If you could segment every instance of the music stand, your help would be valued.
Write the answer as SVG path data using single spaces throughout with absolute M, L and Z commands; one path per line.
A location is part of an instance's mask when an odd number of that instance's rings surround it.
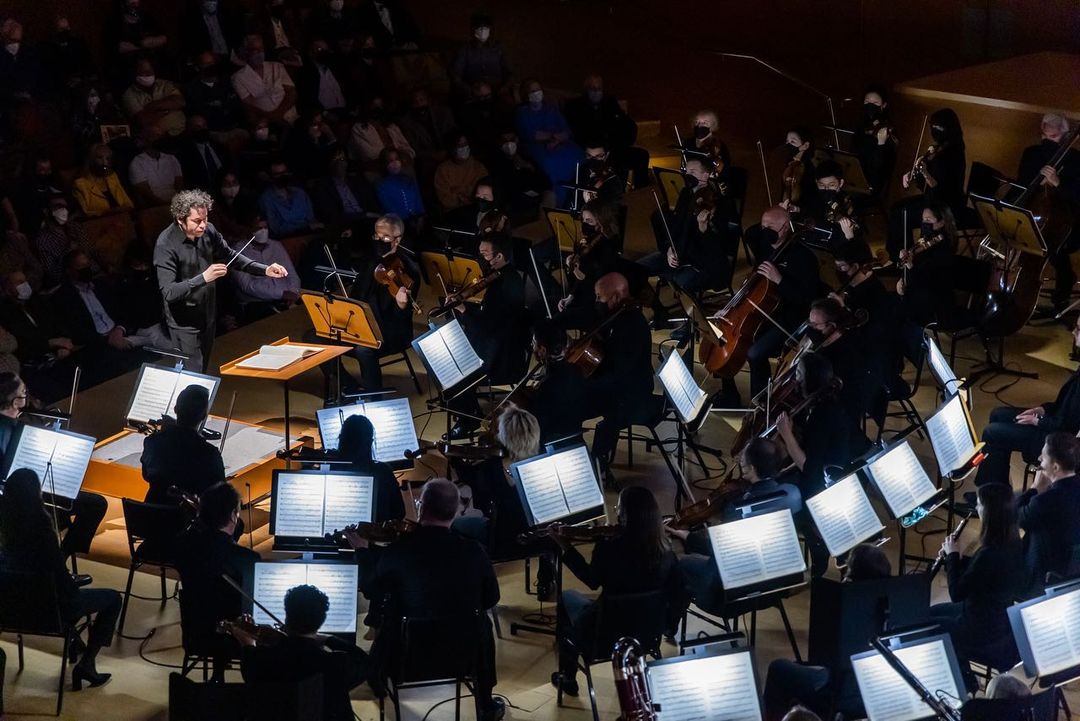
M 443 251 L 423 251 L 419 255 L 420 266 L 425 277 L 429 279 L 429 284 L 435 287 L 434 279 L 439 279 L 442 287 L 442 298 L 462 288 L 471 278 L 480 278 L 485 274 L 476 258 L 447 249 Z M 480 302 L 486 291 L 482 291 L 469 298 L 466 302 Z
M 685 176 L 681 171 L 667 168 L 657 167 L 654 166 L 652 169 L 658 184 L 664 197 L 665 202 L 669 211 L 674 211 L 676 207 L 679 195 L 686 186 Z
M 840 165 L 843 173 L 844 189 L 848 194 L 873 195 L 876 189 L 871 186 L 867 178 L 857 155 L 849 152 L 827 148 L 817 147 L 814 152 L 811 161 L 815 168 L 822 162 L 828 160 L 834 161 Z
M 452 416 L 467 415 L 451 408 L 448 403 L 475 386 L 485 377 L 483 362 L 476 353 L 458 320 L 455 318 L 441 326 L 436 327 L 412 340 L 412 347 L 424 365 L 429 379 L 439 391 L 439 401 L 428 401 L 429 410 L 446 412 L 446 433 L 449 440 L 452 424 Z M 448 393 L 452 389 L 456 389 L 453 394 Z
M 1077 642 L 1080 637 L 1080 580 L 1073 580 L 1047 588 L 1041 596 L 1009 607 L 1007 611 L 1014 638 L 1027 675 L 1038 678 L 1042 687 L 1067 684 L 1080 678 L 1080 647 Z
M 337 554 L 342 551 L 330 535 L 354 523 L 371 522 L 377 505 L 378 489 L 372 476 L 347 470 L 333 471 L 328 464 L 321 469 L 296 471 L 275 469 L 272 476 L 270 532 L 273 537 L 273 551 L 300 552 L 305 554 L 324 553 Z
M 321 293 L 302 291 L 300 299 L 312 323 L 315 335 L 320 338 L 328 339 L 337 344 L 376 349 L 381 348 L 383 341 L 380 328 L 370 305 L 363 301 L 335 295 L 329 292 Z M 341 394 L 342 359 L 339 355 L 334 366 L 335 399 L 340 402 Z

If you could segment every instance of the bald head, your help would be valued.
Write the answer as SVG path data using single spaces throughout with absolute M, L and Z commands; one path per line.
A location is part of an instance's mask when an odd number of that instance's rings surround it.
M 768 228 L 776 232 L 779 240 L 784 239 L 790 231 L 790 212 L 782 207 L 778 206 L 774 206 L 766 210 L 763 214 L 761 220 L 761 227 Z
M 595 292 L 597 301 L 606 305 L 609 310 L 613 310 L 630 298 L 628 282 L 621 273 L 612 272 L 600 277 L 595 284 Z
M 436 478 L 427 482 L 422 489 L 420 499 L 420 505 L 419 520 L 421 524 L 448 527 L 458 514 L 460 501 L 458 488 L 452 482 L 444 478 Z

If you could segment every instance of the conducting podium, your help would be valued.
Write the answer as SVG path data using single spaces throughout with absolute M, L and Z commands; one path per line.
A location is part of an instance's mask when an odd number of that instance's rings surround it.
M 219 372 L 223 376 L 241 377 L 276 381 L 282 384 L 284 400 L 284 427 L 283 434 L 287 444 L 290 437 L 290 394 L 289 385 L 292 379 L 329 361 L 335 360 L 348 351 L 348 347 L 339 345 L 324 345 L 292 342 L 286 337 L 222 365 Z

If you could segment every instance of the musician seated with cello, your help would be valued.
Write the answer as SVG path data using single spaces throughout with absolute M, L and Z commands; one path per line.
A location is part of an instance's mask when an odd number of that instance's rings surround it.
M 397 215 L 383 215 L 375 221 L 370 257 L 356 268 L 356 277 L 349 291 L 349 297 L 366 302 L 370 306 L 382 333 L 383 343 L 378 349 L 357 346 L 351 353 L 360 364 L 361 378 L 353 381 L 351 391 L 367 392 L 381 390 L 383 386 L 380 358 L 403 352 L 410 346 L 413 338 L 413 316 L 416 311 L 415 294 L 421 279 L 420 270 L 413 257 L 402 245 L 405 232 L 405 223 Z M 393 271 L 392 287 L 379 278 L 387 279 L 387 271 Z
M 149 486 L 145 500 L 149 503 L 175 505 L 179 503 L 173 487 L 189 495 L 198 496 L 209 487 L 226 480 L 223 460 L 219 449 L 204 439 L 199 433 L 209 413 L 209 392 L 204 386 L 190 385 L 177 395 L 175 410 L 175 422 L 170 422 L 145 439 L 141 458 L 142 474 Z
M 479 652 L 475 693 L 478 720 L 485 721 L 501 718 L 504 711 L 502 700 L 492 698 L 496 675 L 494 638 L 487 612 L 496 605 L 500 597 L 499 585 L 492 565 L 482 546 L 475 541 L 453 533 L 450 528 L 459 511 L 460 498 L 457 487 L 444 477 L 427 481 L 422 490 L 418 506 L 418 525 L 385 548 L 372 570 L 361 563 L 361 587 L 368 599 L 386 599 L 376 613 L 380 620 L 371 654 L 373 668 L 369 681 L 378 695 L 383 694 L 385 674 L 398 665 L 401 639 L 400 621 L 404 618 L 454 617 L 455 624 L 476 614 Z M 353 548 L 365 548 L 369 543 L 355 531 L 346 531 L 346 538 Z M 451 647 L 426 649 L 433 656 L 456 654 L 460 649 Z
M 613 537 L 597 541 L 589 563 L 563 534 L 565 529 L 557 522 L 548 528 L 549 535 L 561 549 L 565 566 L 592 591 L 600 590 L 601 594 L 635 594 L 663 590 L 668 601 L 664 629 L 676 627 L 684 607 L 682 581 L 676 557 L 665 535 L 659 508 L 651 491 L 644 487 L 634 486 L 624 489 L 620 494 L 617 507 L 619 532 Z M 572 646 L 560 639 L 559 654 L 559 670 L 552 674 L 551 683 L 573 697 L 578 695 L 576 659 L 580 649 L 588 649 L 595 633 L 599 601 L 573 589 L 563 590 L 558 609 L 566 635 Z M 620 629 L 612 629 L 618 636 Z
M 348 471 L 372 476 L 377 503 L 372 516 L 372 521 L 379 522 L 405 518 L 406 511 L 400 485 L 389 465 L 374 458 L 376 430 L 369 419 L 362 415 L 353 415 L 346 418 L 340 429 L 337 453 L 338 458 L 349 462 Z
M 552 320 L 540 319 L 533 326 L 533 351 L 537 361 L 543 366 L 542 375 L 538 378 L 535 388 L 530 390 L 528 407 L 539 423 L 541 443 L 545 443 L 580 434 L 585 414 L 580 405 L 570 400 L 584 397 L 585 379 L 580 368 L 567 359 L 568 340 L 566 332 Z
M 326 594 L 311 584 L 289 588 L 284 597 L 285 618 L 283 627 L 257 626 L 249 615 L 224 626 L 243 647 L 241 670 L 245 683 L 272 684 L 295 684 L 318 673 L 322 675 L 324 718 L 331 721 L 347 721 L 354 718 L 349 693 L 364 681 L 369 671 L 368 655 L 356 646 L 336 637 L 317 632 L 326 619 L 330 603 Z
M 679 561 L 688 594 L 698 606 L 713 609 L 723 606 L 723 588 L 706 527 L 708 523 L 726 522 L 743 518 L 739 507 L 760 502 L 759 513 L 788 509 L 794 516 L 803 509 L 802 495 L 795 485 L 780 480 L 784 462 L 783 450 L 779 443 L 769 438 L 753 438 L 742 451 L 739 462 L 743 478 L 726 481 L 705 500 L 686 509 L 665 526 L 665 532 L 683 541 L 685 554 Z

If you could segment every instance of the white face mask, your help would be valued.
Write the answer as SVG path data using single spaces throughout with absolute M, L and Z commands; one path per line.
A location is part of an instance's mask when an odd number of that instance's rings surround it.
M 254 133 L 256 140 L 264 141 L 268 139 L 269 135 L 269 128 L 257 128 Z
M 544 95 L 542 90 L 536 90 L 528 93 L 528 99 L 529 103 L 535 106 L 540 105 L 543 101 Z
M 516 154 L 517 148 L 517 144 L 514 142 L 507 142 L 502 144 L 501 148 L 504 153 L 508 156 L 512 156 Z
M 69 218 L 69 210 L 66 208 L 58 208 L 52 211 L 52 216 L 56 222 L 58 224 L 62 226 L 66 224 Z
M 268 228 L 260 228 L 255 231 L 252 243 L 258 245 L 263 245 L 269 242 Z
M 20 42 L 13 42 L 5 44 L 5 48 L 10 54 L 14 55 L 18 53 L 20 46 Z
M 145 88 L 151 88 L 155 83 L 156 79 L 156 75 L 142 75 L 135 78 L 137 84 Z
M 481 43 L 485 42 L 489 39 L 491 32 L 491 28 L 484 26 L 478 28 L 474 31 L 474 35 L 476 39 L 480 41 Z
M 239 185 L 231 185 L 229 186 L 223 186 L 221 190 L 223 196 L 230 199 L 235 198 L 238 194 L 240 189 Z
M 341 12 L 344 6 L 344 0 L 330 0 L 329 4 L 330 10 L 336 13 Z
M 15 287 L 18 300 L 22 301 L 26 301 L 30 299 L 33 291 L 29 283 L 25 281 Z

